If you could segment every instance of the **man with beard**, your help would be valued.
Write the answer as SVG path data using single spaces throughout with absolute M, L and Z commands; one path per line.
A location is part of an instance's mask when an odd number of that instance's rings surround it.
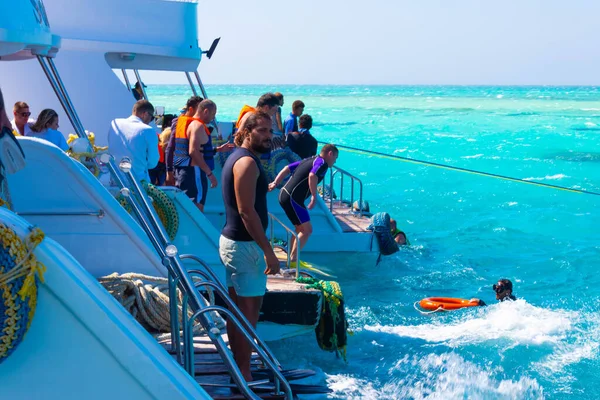
M 271 116 L 261 111 L 253 112 L 247 119 L 243 127 L 236 135 L 235 140 L 238 147 L 228 158 L 222 170 L 222 190 L 226 213 L 226 223 L 221 233 L 219 244 L 220 257 L 226 268 L 226 280 L 230 296 L 251 324 L 256 327 L 263 298 L 266 288 L 266 274 L 277 274 L 280 268 L 278 260 L 265 233 L 268 225 L 267 195 L 268 181 L 259 159 L 261 155 L 269 152 L 271 148 Z M 228 320 L 227 331 L 230 345 L 237 364 L 245 379 L 251 382 L 250 364 L 252 349 L 242 334 Z

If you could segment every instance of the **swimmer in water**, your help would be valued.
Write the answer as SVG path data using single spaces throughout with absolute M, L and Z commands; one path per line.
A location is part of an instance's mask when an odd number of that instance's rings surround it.
M 511 281 L 507 279 L 500 279 L 497 284 L 493 284 L 492 288 L 496 294 L 496 298 L 499 302 L 510 301 L 515 301 L 516 297 L 512 293 L 513 286 Z M 483 300 L 477 299 L 471 299 L 471 301 L 478 301 L 478 306 L 484 306 L 487 304 Z

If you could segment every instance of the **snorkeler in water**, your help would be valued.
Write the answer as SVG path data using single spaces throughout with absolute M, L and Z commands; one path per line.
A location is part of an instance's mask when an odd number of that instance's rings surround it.
M 496 298 L 499 302 L 510 301 L 515 301 L 516 297 L 512 294 L 513 286 L 512 282 L 508 279 L 500 279 L 497 283 L 492 285 L 492 288 L 496 294 Z M 478 306 L 484 306 L 487 304 L 483 300 L 475 299 L 471 299 L 479 302 Z

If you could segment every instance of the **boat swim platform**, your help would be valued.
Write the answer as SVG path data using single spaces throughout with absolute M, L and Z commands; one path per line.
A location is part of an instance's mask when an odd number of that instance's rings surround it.
M 213 399 L 224 400 L 244 399 L 244 396 L 232 390 L 231 376 L 215 347 L 207 336 L 195 336 L 193 344 L 194 348 L 194 366 L 195 374 L 194 378 Z M 253 375 L 261 375 L 268 374 L 267 370 L 257 354 L 253 352 L 251 360 L 251 371 Z M 263 399 L 284 399 L 285 395 L 280 395 L 274 394 L 272 388 L 268 387 L 257 387 L 256 394 Z M 329 391 L 325 385 L 296 385 L 293 380 L 290 380 L 293 389 L 312 389 L 317 388 L 317 393 L 325 393 Z M 170 339 L 164 339 L 159 342 L 168 353 L 176 360 L 176 352 L 171 349 Z M 296 380 L 317 374 L 313 371 L 301 370 L 300 373 L 304 372 L 303 376 L 297 376 Z M 226 344 L 228 344 L 227 334 L 222 334 L 221 337 Z M 256 379 L 263 379 L 265 376 L 256 376 Z
M 325 200 L 326 206 L 331 207 L 331 211 L 334 217 L 339 224 L 344 233 L 365 233 L 372 234 L 367 228 L 371 223 L 370 217 L 363 215 L 352 210 L 352 207 L 346 203 L 335 199 L 332 206 L 330 200 Z

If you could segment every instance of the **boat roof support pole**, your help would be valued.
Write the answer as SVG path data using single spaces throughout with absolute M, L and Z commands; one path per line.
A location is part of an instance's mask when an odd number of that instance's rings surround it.
M 140 77 L 139 73 L 137 69 L 135 69 L 133 70 L 137 80 L 139 83 L 142 90 L 143 96 L 145 100 L 148 100 L 148 96 L 147 95 L 143 84 Z
M 68 94 L 65 89 L 57 69 L 52 59 L 38 55 L 37 58 L 44 72 L 58 99 L 66 113 L 77 135 L 81 138 L 88 139 L 82 124 L 75 110 Z
M 198 95 L 194 84 L 190 76 L 189 72 L 186 71 L 185 74 L 186 76 L 193 93 L 194 96 L 196 96 Z
M 132 89 L 131 86 L 128 76 L 125 69 L 121 69 L 126 85 L 127 88 L 130 93 Z
M 196 70 L 194 73 L 204 99 L 208 99 L 207 93 L 205 89 L 201 79 L 198 72 Z M 215 116 L 214 123 L 215 129 L 217 133 L 217 139 L 222 139 L 222 135 L 221 134 L 218 127 L 218 122 Z M 195 96 L 197 94 L 188 72 L 186 72 L 186 75 L 192 87 Z
M 201 79 L 199 73 L 196 71 L 194 71 L 195 76 L 202 93 L 202 94 L 205 99 L 208 98 L 207 94 Z

